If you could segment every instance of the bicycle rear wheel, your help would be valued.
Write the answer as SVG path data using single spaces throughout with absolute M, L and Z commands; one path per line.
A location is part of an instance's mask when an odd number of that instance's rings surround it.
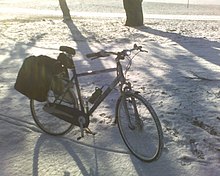
M 118 123 L 119 130 L 124 142 L 132 153 L 138 158 L 146 162 L 150 162 L 154 160 L 158 159 L 162 152 L 163 144 L 163 137 L 161 125 L 159 120 L 155 112 L 152 107 L 143 97 L 138 94 L 130 92 L 126 93 L 118 99 L 116 107 L 116 119 Z
M 40 129 L 49 134 L 54 135 L 63 135 L 71 131 L 74 125 L 59 118 L 49 113 L 44 110 L 46 104 L 51 103 L 57 98 L 57 95 L 51 90 L 49 90 L 47 98 L 47 101 L 43 102 L 39 102 L 32 99 L 30 101 L 30 106 L 32 115 L 35 122 L 37 124 Z M 77 108 L 78 106 L 76 97 L 73 91 L 68 91 L 65 95 L 68 97 L 63 99 L 61 105 L 64 105 L 70 107 Z

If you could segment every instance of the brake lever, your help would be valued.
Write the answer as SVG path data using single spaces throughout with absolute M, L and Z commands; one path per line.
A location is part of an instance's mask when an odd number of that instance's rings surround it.
M 139 51 L 148 53 L 148 51 L 146 50 L 141 49 L 141 50 Z
M 110 56 L 110 54 L 103 50 L 102 49 L 99 53 L 99 57 L 105 57 Z

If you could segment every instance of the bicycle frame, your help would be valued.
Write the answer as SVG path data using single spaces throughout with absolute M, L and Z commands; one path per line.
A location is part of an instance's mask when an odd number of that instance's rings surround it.
M 114 123 L 118 123 L 119 131 L 123 140 L 130 151 L 139 159 L 148 162 L 158 159 L 162 152 L 163 144 L 163 134 L 161 125 L 158 117 L 156 113 L 149 102 L 136 91 L 133 90 L 130 82 L 126 80 L 126 74 L 131 67 L 133 58 L 140 52 L 148 52 L 142 49 L 142 46 L 137 46 L 136 43 L 132 49 L 124 50 L 117 52 L 109 52 L 102 50 L 98 52 L 86 54 L 87 58 L 96 59 L 100 57 L 106 57 L 112 55 L 116 55 L 115 61 L 117 66 L 114 68 L 92 71 L 81 73 L 77 73 L 72 56 L 74 56 L 75 52 L 73 48 L 65 46 L 61 46 L 59 50 L 64 52 L 64 54 L 58 56 L 58 60 L 63 67 L 65 68 L 64 71 L 54 76 L 54 79 L 51 80 L 51 86 L 47 98 L 47 102 L 34 103 L 34 99 L 31 99 L 30 104 L 31 112 L 34 120 L 39 127 L 46 133 L 54 135 L 62 135 L 67 133 L 72 129 L 73 125 L 80 127 L 81 135 L 77 140 L 81 139 L 84 135 L 84 131 L 89 133 L 95 135 L 89 128 L 90 118 L 91 115 L 118 84 L 120 93 L 119 97 L 116 103 Z M 89 76 L 101 73 L 113 72 L 116 71 L 116 75 L 113 81 L 107 86 L 103 92 L 103 94 L 98 87 L 88 100 L 84 100 L 81 95 L 80 84 L 78 78 L 84 76 Z M 126 58 L 128 62 L 125 68 L 121 65 L 120 61 L 125 59 Z M 66 76 L 66 69 L 71 72 L 72 76 Z M 132 55 L 131 54 L 134 50 L 138 51 Z
M 105 70 L 90 71 L 82 73 L 76 73 L 76 71 L 74 63 L 73 62 L 74 67 L 71 69 L 73 76 L 70 81 L 75 82 L 76 90 L 79 101 L 80 109 L 81 111 L 89 116 L 94 112 L 101 103 L 111 92 L 120 82 L 120 92 L 122 92 L 122 88 L 125 83 L 126 85 L 126 81 L 120 61 L 116 61 L 117 65 L 116 68 L 104 69 Z M 81 95 L 80 86 L 78 79 L 78 77 L 85 76 L 89 76 L 98 74 L 103 73 L 112 72 L 115 71 L 117 72 L 117 76 L 116 77 L 102 94 L 99 96 L 91 107 L 91 108 L 88 107 L 88 103 L 87 101 L 85 106 L 83 99 Z

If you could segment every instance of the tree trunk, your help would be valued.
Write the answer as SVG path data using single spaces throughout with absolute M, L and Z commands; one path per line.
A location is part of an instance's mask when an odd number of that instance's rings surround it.
M 66 2 L 66 0 L 59 0 L 60 7 L 62 11 L 64 20 L 71 20 L 70 12 Z
M 142 2 L 144 0 L 123 0 L 123 3 L 126 14 L 126 18 L 127 17 L 125 25 L 128 26 L 142 26 L 143 24 L 143 19 Z

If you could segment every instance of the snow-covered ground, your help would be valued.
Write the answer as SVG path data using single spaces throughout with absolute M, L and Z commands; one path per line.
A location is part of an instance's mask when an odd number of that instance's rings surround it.
M 54 175 L 59 176 L 91 175 L 100 176 L 104 175 L 177 176 L 218 176 L 220 172 L 220 58 L 220 21 L 175 20 L 155 19 L 146 19 L 143 27 L 133 28 L 124 26 L 124 18 L 75 17 L 72 22 L 63 23 L 61 16 L 53 17 L 46 15 L 39 16 L 32 14 L 28 17 L 17 15 L 17 19 L 5 18 L 0 21 L 0 122 L 0 176 Z M 114 62 L 113 58 L 91 61 L 85 58 L 85 54 L 103 49 L 118 51 L 125 48 L 130 48 L 135 43 L 142 46 L 150 53 L 138 55 L 134 61 L 128 78 L 134 83 L 134 88 L 140 91 L 142 95 L 151 102 L 159 117 L 162 124 L 165 141 L 165 147 L 161 158 L 157 161 L 150 163 L 143 163 L 131 155 L 121 139 L 117 127 L 111 124 L 114 118 L 114 107 L 117 96 L 116 89 L 92 116 L 90 129 L 98 133 L 94 136 L 89 135 L 77 142 L 76 138 L 80 135 L 77 128 L 67 135 L 60 137 L 53 137 L 43 133 L 35 124 L 30 113 L 29 100 L 14 89 L 14 85 L 18 71 L 23 61 L 27 56 L 44 54 L 56 58 L 59 53 L 58 49 L 60 45 L 66 45 L 76 48 L 77 52 L 75 59 L 78 71 L 114 67 Z M 91 95 L 95 86 L 107 85 L 114 75 L 109 74 L 99 76 L 80 79 L 84 96 Z

